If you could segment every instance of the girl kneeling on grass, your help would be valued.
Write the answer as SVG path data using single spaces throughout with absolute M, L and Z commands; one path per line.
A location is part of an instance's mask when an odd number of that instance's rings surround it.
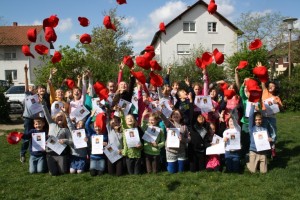
M 105 116 L 106 114 L 101 113 L 96 116 L 96 120 L 93 124 L 94 130 L 90 125 L 92 120 L 95 114 L 95 110 L 93 110 L 90 116 L 87 120 L 85 126 L 90 143 L 90 145 L 92 149 L 92 137 L 95 136 L 99 135 L 103 135 L 103 147 L 107 145 L 108 141 L 108 137 L 105 124 Z M 102 154 L 92 154 L 91 152 L 90 157 L 90 172 L 91 176 L 102 175 L 103 175 L 105 168 L 105 157 L 102 152 Z
M 59 143 L 62 144 L 68 144 L 71 139 L 71 134 L 67 126 L 65 115 L 61 112 L 57 113 L 54 117 L 53 119 L 52 119 L 48 110 L 48 109 L 44 103 L 43 103 L 42 107 L 45 115 L 45 117 L 49 125 L 49 130 L 48 134 L 49 138 L 51 136 L 57 138 Z M 55 176 L 63 174 L 68 173 L 68 163 L 69 151 L 67 146 L 60 155 L 59 155 L 47 146 L 46 149 L 47 155 L 46 155 L 49 172 L 51 175 Z

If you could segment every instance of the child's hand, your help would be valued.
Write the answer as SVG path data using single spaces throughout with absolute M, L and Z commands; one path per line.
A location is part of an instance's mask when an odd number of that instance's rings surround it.
M 268 141 L 271 142 L 273 142 L 273 139 L 270 137 L 268 137 Z
M 61 144 L 64 144 L 64 140 L 60 139 L 57 141 Z
M 103 146 L 107 146 L 108 143 L 107 142 L 103 142 Z
M 86 136 L 84 139 L 85 142 L 88 142 L 88 138 Z
M 142 147 L 141 143 L 140 143 L 136 145 L 136 148 L 140 149 Z
M 226 143 L 229 139 L 225 137 L 224 137 L 223 141 Z
M 119 155 L 122 155 L 122 150 L 121 149 L 118 151 Z
M 155 141 L 151 143 L 153 147 L 157 147 L 158 146 L 156 142 Z

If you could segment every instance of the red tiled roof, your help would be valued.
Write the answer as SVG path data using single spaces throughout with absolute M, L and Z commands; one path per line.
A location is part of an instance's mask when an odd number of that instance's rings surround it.
M 41 25 L 29 26 L 21 26 L 15 25 L 13 26 L 0 26 L 0 46 L 14 46 L 29 45 L 30 43 L 30 42 L 27 38 L 27 33 L 28 29 L 32 28 L 36 28 L 37 32 L 37 35 L 43 28 L 43 26 Z

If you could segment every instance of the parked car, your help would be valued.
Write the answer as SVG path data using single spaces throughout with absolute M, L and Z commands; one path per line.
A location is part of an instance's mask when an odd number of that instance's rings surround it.
M 24 109 L 24 105 L 25 93 L 25 85 L 16 85 L 12 86 L 4 93 L 6 97 L 7 98 L 10 105 L 10 113 L 13 114 L 19 114 L 23 113 Z
M 5 96 L 8 97 L 8 101 L 17 101 L 23 103 L 25 98 L 25 85 L 13 85 L 15 86 L 11 86 L 5 93 Z

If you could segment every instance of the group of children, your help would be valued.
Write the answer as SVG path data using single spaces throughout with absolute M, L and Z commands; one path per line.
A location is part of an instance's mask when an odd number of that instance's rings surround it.
M 48 172 L 54 176 L 69 173 L 81 173 L 89 170 L 91 176 L 101 175 L 106 172 L 112 175 L 134 174 L 153 173 L 166 170 L 170 173 L 182 172 L 188 170 L 194 172 L 204 170 L 221 171 L 225 165 L 226 172 L 241 172 L 241 160 L 248 157 L 247 167 L 253 174 L 258 168 L 262 174 L 267 172 L 267 159 L 270 151 L 275 158 L 276 126 L 276 116 L 266 111 L 263 101 L 267 99 L 273 99 L 273 104 L 283 107 L 277 92 L 277 88 L 275 82 L 261 83 L 262 93 L 260 102 L 252 102 L 248 99 L 251 93 L 246 85 L 255 79 L 245 79 L 241 86 L 238 79 L 238 68 L 236 68 L 235 83 L 230 84 L 220 81 L 209 83 L 207 71 L 203 68 L 203 83 L 195 83 L 191 84 L 188 78 L 185 80 L 186 88 L 180 88 L 180 83 L 176 81 L 170 82 L 171 67 L 167 71 L 163 86 L 157 87 L 150 84 L 143 84 L 131 74 L 129 84 L 122 80 L 122 71 L 125 65 L 121 63 L 117 83 L 110 81 L 106 85 L 108 93 L 100 107 L 102 111 L 98 113 L 91 103 L 93 98 L 97 98 L 99 93 L 94 87 L 92 73 L 88 71 L 83 72 L 82 77 L 79 76 L 77 85 L 66 91 L 62 88 L 54 90 L 52 83 L 52 78 L 57 70 L 51 69 L 47 87 L 38 85 L 37 89 L 28 85 L 27 70 L 25 66 L 26 98 L 37 93 L 42 109 L 40 113 L 34 113 L 25 103 L 24 114 L 24 135 L 22 139 L 21 156 L 21 161 L 25 162 L 26 149 L 30 148 L 29 173 L 37 173 Z M 32 136 L 43 131 L 46 138 L 53 138 L 66 147 L 59 154 L 46 144 L 45 150 L 37 151 L 32 151 Z M 103 153 L 93 152 L 93 137 L 101 135 L 103 139 L 102 144 L 104 148 L 114 145 L 118 150 L 119 159 L 112 161 Z M 85 140 L 87 147 L 77 148 L 72 137 L 72 131 L 84 129 L 86 134 Z M 262 138 L 263 132 L 267 132 L 267 139 L 270 143 L 270 150 L 259 147 L 256 138 L 258 133 Z M 74 111 L 81 106 L 90 111 L 89 115 L 79 120 L 72 118 Z M 225 153 L 207 154 L 207 148 L 224 144 Z M 127 114 L 119 101 L 133 102 L 135 98 L 137 102 L 136 106 L 132 106 Z M 139 142 L 132 144 L 127 136 L 127 132 L 138 133 Z M 197 101 L 207 102 L 208 98 L 212 104 L 209 110 L 199 107 Z M 167 101 L 170 111 L 167 115 L 161 105 Z M 176 141 L 168 133 L 172 131 L 176 132 Z M 153 139 L 145 139 L 146 133 Z M 89 84 L 85 83 L 88 78 Z

